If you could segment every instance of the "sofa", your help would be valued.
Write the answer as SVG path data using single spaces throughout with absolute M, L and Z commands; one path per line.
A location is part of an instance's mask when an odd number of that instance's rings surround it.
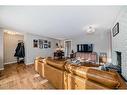
M 41 73 L 41 76 L 46 78 L 56 89 L 127 89 L 127 88 L 126 84 L 121 83 L 117 77 L 119 75 L 111 71 L 104 71 L 96 69 L 92 68 L 94 67 L 84 66 L 80 66 L 72 64 L 68 62 L 64 59 L 55 60 L 55 59 L 50 58 L 46 58 L 44 62 L 38 60 L 41 60 L 41 58 L 35 60 L 35 64 L 42 63 L 40 64 L 44 64 L 41 66 L 37 65 L 36 64 L 35 69 L 40 75 Z M 42 69 L 39 68 L 41 67 Z M 42 73 L 43 71 L 43 75 Z
M 44 63 L 45 63 L 43 58 L 41 57 L 36 57 L 34 61 L 34 64 L 35 70 L 40 76 L 44 78 L 45 77 L 44 74 Z

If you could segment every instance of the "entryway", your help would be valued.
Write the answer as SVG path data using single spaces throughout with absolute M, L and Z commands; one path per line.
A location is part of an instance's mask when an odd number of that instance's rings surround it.
M 70 57 L 71 51 L 71 46 L 72 42 L 69 40 L 68 40 L 64 42 L 65 44 L 65 57 Z
M 22 61 L 23 64 L 24 62 L 25 51 L 24 44 L 24 35 L 20 33 L 16 32 L 8 31 L 4 31 L 4 61 L 3 59 L 4 63 L 5 66 L 5 64 L 9 64 L 16 63 Z M 17 56 L 14 56 L 15 55 Z

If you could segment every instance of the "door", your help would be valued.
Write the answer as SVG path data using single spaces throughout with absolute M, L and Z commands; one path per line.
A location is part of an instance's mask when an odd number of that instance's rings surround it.
M 65 57 L 70 57 L 71 51 L 71 41 L 65 41 Z

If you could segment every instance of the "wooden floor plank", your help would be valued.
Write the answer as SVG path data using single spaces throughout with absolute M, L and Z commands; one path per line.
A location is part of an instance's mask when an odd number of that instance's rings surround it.
M 41 77 L 38 73 L 36 73 L 34 69 L 34 65 L 29 65 L 14 63 L 16 64 L 11 64 L 5 65 L 5 69 L 2 71 L 0 71 L 0 89 L 55 89 L 46 79 Z

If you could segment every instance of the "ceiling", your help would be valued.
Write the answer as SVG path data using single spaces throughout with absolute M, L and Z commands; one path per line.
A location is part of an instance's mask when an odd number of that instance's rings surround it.
M 26 32 L 35 34 L 49 37 L 59 39 L 70 39 L 71 37 L 75 37 L 78 35 L 85 35 L 83 28 L 86 27 L 90 25 L 94 25 L 97 31 L 100 29 L 105 29 L 103 30 L 110 29 L 112 25 L 120 11 L 122 7 L 120 6 L 0 6 L 0 27 L 11 30 L 19 32 Z

